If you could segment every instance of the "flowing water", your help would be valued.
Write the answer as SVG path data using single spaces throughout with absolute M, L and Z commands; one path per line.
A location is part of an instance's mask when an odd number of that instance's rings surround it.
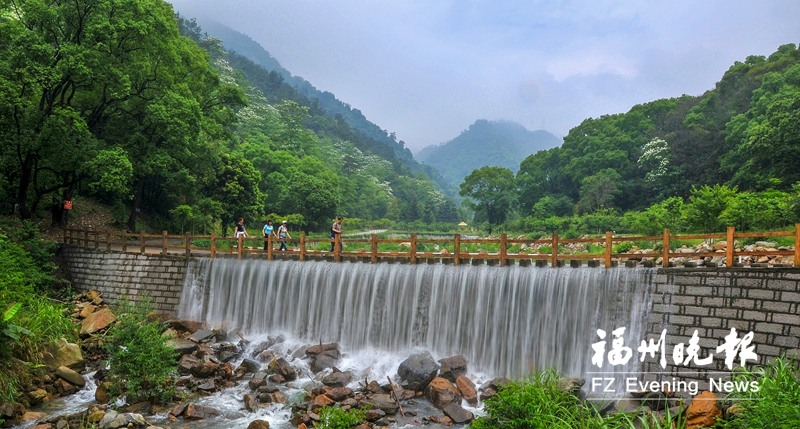
M 367 351 L 397 355 L 402 361 L 410 351 L 422 349 L 430 351 L 436 359 L 459 354 L 466 356 L 472 370 L 495 376 L 521 377 L 540 369 L 555 368 L 567 375 L 582 376 L 592 371 L 614 372 L 620 375 L 639 369 L 634 358 L 626 365 L 595 367 L 591 366 L 592 344 L 600 340 L 596 333 L 599 328 L 609 333 L 605 340 L 611 345 L 611 330 L 625 326 L 626 343 L 635 344 L 643 338 L 649 310 L 652 269 L 553 268 L 472 266 L 341 263 L 220 259 L 193 259 L 190 265 L 180 304 L 179 317 L 202 321 L 247 335 L 279 334 L 313 343 L 338 342 L 347 353 Z

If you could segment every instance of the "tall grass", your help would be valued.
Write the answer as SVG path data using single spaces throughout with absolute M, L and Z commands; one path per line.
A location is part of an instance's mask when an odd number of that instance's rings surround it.
M 747 389 L 743 392 L 737 392 L 730 394 L 731 398 L 742 410 L 726 422 L 721 422 L 719 427 L 734 429 L 781 429 L 800 428 L 800 372 L 794 359 L 777 358 L 767 366 L 751 370 L 744 370 L 734 378 L 738 381 L 745 382 L 758 382 L 759 389 L 756 393 L 753 389 Z

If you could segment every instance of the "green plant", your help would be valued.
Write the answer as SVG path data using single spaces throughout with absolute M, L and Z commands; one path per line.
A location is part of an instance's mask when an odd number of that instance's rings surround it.
M 333 406 L 325 406 L 319 411 L 320 421 L 315 427 L 322 429 L 347 429 L 355 427 L 363 421 L 369 408 L 368 406 L 358 409 L 354 408 L 344 411 L 337 405 Z
M 496 394 L 484 402 L 487 416 L 476 419 L 472 425 L 473 429 L 550 428 L 602 428 L 602 419 L 593 416 L 589 408 L 579 405 L 577 397 L 573 393 L 564 390 L 558 381 L 558 374 L 553 371 L 546 371 L 521 381 L 514 381 L 500 388 Z
M 634 246 L 633 242 L 629 241 L 625 241 L 613 246 L 612 250 L 614 254 L 626 253 L 632 250 Z
M 740 384 L 758 382 L 758 390 L 753 388 L 731 393 L 730 397 L 741 410 L 729 421 L 720 423 L 720 427 L 735 429 L 782 428 L 800 428 L 800 372 L 797 368 L 794 359 L 788 359 L 784 358 L 775 358 L 768 366 L 752 370 L 743 370 L 735 378 L 735 382 Z
M 139 304 L 123 300 L 118 309 L 118 321 L 109 331 L 109 339 L 107 347 L 112 385 L 112 393 L 119 395 L 124 391 L 129 398 L 168 401 L 174 396 L 174 388 L 170 380 L 177 370 L 176 351 L 166 343 L 168 339 L 162 336 L 163 328 L 159 323 L 147 319 L 151 306 L 149 297 L 145 296 Z

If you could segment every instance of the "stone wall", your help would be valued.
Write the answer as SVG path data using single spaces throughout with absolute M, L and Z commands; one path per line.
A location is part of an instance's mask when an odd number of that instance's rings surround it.
M 667 329 L 666 340 L 667 369 L 662 369 L 659 363 L 660 356 L 653 357 L 647 356 L 642 370 L 650 374 L 649 379 L 656 379 L 655 372 L 663 372 L 662 379 L 676 378 L 699 380 L 701 388 L 710 377 L 718 378 L 730 374 L 725 362 L 725 352 L 717 353 L 716 349 L 735 327 L 739 338 L 752 331 L 754 336 L 751 344 L 759 358 L 758 364 L 765 364 L 771 359 L 785 353 L 789 356 L 796 353 L 800 358 L 800 269 L 788 268 L 697 268 L 693 269 L 671 268 L 659 270 L 655 277 L 650 318 L 647 331 L 648 337 L 658 341 L 663 329 Z M 700 358 L 713 354 L 713 362 L 708 365 L 675 365 L 672 357 L 675 344 L 682 343 L 687 347 L 696 330 L 700 339 Z M 637 348 L 641 339 L 626 339 L 631 347 Z M 734 369 L 740 365 L 738 357 L 734 363 Z M 745 364 L 749 367 L 754 363 L 750 360 Z
M 187 263 L 186 257 L 137 254 L 91 250 L 65 244 L 62 247 L 62 255 L 68 270 L 68 275 L 75 289 L 83 291 L 92 289 L 101 292 L 104 299 L 112 302 L 123 297 L 135 302 L 140 301 L 145 293 L 149 294 L 153 303 L 161 313 L 177 314 Z

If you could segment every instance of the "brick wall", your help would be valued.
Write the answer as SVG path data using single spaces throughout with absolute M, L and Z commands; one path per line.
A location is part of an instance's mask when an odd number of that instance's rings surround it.
M 758 364 L 765 364 L 773 357 L 796 354 L 800 357 L 800 269 L 714 268 L 684 269 L 659 269 L 655 278 L 647 337 L 657 340 L 663 329 L 667 330 L 666 341 L 667 369 L 661 369 L 658 355 L 654 358 L 647 356 L 642 370 L 649 373 L 664 372 L 661 377 L 699 380 L 702 388 L 709 377 L 723 376 L 730 373 L 724 361 L 724 353 L 717 354 L 715 349 L 735 327 L 739 338 L 752 331 L 754 335 L 752 343 L 759 358 Z M 712 352 L 714 356 L 712 364 L 705 366 L 693 365 L 675 365 L 672 356 L 674 345 L 684 343 L 687 347 L 695 329 L 700 339 L 700 359 Z M 640 339 L 633 339 L 632 347 L 638 347 Z M 739 366 L 738 357 L 734 363 L 734 368 Z M 648 379 L 657 379 L 651 375 Z
M 75 289 L 83 291 L 92 289 L 102 292 L 102 297 L 112 303 L 119 298 L 125 297 L 135 302 L 140 301 L 145 293 L 149 294 L 153 303 L 160 312 L 176 315 L 187 265 L 187 258 L 174 256 L 149 255 L 91 250 L 65 244 L 62 247 L 62 254 L 68 270 L 68 275 Z

